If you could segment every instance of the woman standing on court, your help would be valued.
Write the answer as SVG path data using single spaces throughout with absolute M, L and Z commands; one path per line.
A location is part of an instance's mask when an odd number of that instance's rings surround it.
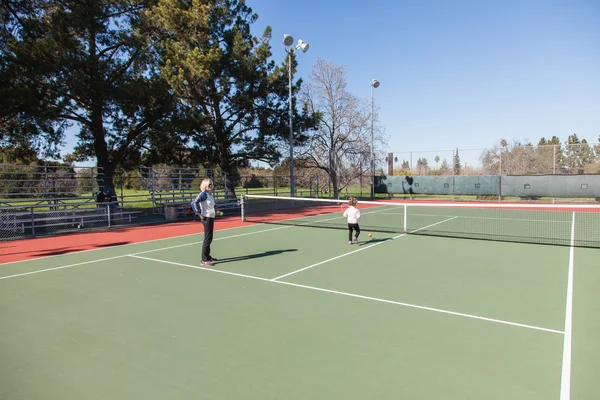
M 211 179 L 205 179 L 201 182 L 200 189 L 201 191 L 191 204 L 194 213 L 200 216 L 204 229 L 204 238 L 202 248 L 202 257 L 201 266 L 212 266 L 213 262 L 218 260 L 210 255 L 211 251 L 211 245 L 213 238 L 214 221 L 216 216 L 215 205 L 215 201 L 212 194 L 213 182 Z

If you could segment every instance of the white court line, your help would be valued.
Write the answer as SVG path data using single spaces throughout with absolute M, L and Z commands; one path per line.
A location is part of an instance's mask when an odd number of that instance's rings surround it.
M 326 260 L 291 272 L 271 279 L 271 281 L 276 281 L 280 279 L 300 272 L 309 269 L 329 262 L 367 249 L 371 248 L 391 240 L 395 239 L 404 235 L 405 234 L 394 237 L 395 238 L 390 238 L 380 242 L 366 246 L 364 246 L 356 250 L 334 257 Z
M 105 250 L 108 248 L 104 247 L 105 248 L 99 248 L 76 251 L 62 254 L 39 257 L 32 259 L 13 261 L 2 263 L 0 263 L 0 267 L 6 265 L 19 263 L 30 262 L 38 260 L 43 260 L 51 258 L 67 256 L 75 254 L 79 254 L 94 251 Z M 165 238 L 154 239 L 132 243 L 130 243 L 109 247 L 114 248 L 120 247 L 129 246 L 166 240 L 177 239 L 202 234 L 202 231 L 197 233 L 192 233 L 183 235 L 173 236 Z M 250 227 L 253 226 L 265 225 L 263 224 L 255 224 L 251 225 L 238 226 L 229 228 L 219 229 L 215 232 L 225 231 Z M 133 227 L 138 227 L 142 225 L 140 225 Z M 195 242 L 196 245 L 199 242 Z
M 283 229 L 290 228 L 293 226 L 287 226 L 283 227 L 280 227 L 258 231 L 235 235 L 231 236 L 221 237 L 214 238 L 213 241 L 223 240 L 233 238 L 249 235 Z M 195 242 L 189 243 L 154 249 L 148 250 L 140 252 L 129 254 L 127 256 L 142 254 L 159 251 L 188 246 L 193 245 L 197 245 L 202 243 L 202 241 Z
M 280 279 L 300 272 L 332 261 L 349 255 L 357 252 L 365 250 L 389 241 L 394 240 L 401 237 L 407 234 L 402 234 L 391 238 L 387 239 L 381 242 L 376 243 L 335 257 L 331 258 L 309 266 L 302 268 L 280 276 L 271 279 L 272 281 L 276 281 Z M 424 229 L 425 229 L 454 219 L 458 217 L 453 217 L 418 229 L 409 233 L 414 233 Z
M 563 221 L 557 220 L 526 219 L 518 218 L 512 218 L 490 217 L 461 216 L 456 216 L 462 219 L 486 220 L 508 221 L 531 222 L 546 223 L 554 224 L 556 223 L 563 224 L 572 223 L 567 220 Z M 438 218 L 447 215 L 422 214 L 416 213 L 412 213 L 408 215 L 414 217 L 432 217 Z M 387 212 L 381 212 L 381 214 L 398 216 L 403 215 L 403 213 Z
M 166 250 L 179 247 L 197 244 L 202 242 L 193 242 L 193 243 L 171 246 L 139 252 L 99 259 L 98 259 L 56 267 L 38 270 L 22 273 L 4 276 L 0 276 L 0 280 L 20 277 L 45 272 L 49 272 L 73 267 L 83 265 L 106 261 L 141 254 L 157 251 Z M 279 229 L 289 228 L 287 227 L 280 227 L 276 228 L 236 235 L 215 239 L 216 240 L 222 240 L 242 236 L 261 233 Z M 228 228 L 232 230 L 237 228 Z M 146 242 L 138 242 L 142 244 Z M 162 240 L 161 238 L 156 240 Z M 185 236 L 190 236 L 188 235 L 182 235 Z
M 83 265 L 111 260 L 134 255 L 165 250 L 192 245 L 196 245 L 203 242 L 199 241 L 200 242 L 195 242 L 171 246 L 163 247 L 156 249 L 122 255 L 106 258 L 97 259 L 84 262 L 76 263 L 57 267 L 49 268 L 5 276 L 0 277 L 1 280 L 31 275 L 44 272 L 49 272 L 73 267 Z M 219 238 L 215 238 L 214 240 L 221 240 L 262 233 L 277 230 L 291 228 L 295 226 L 285 226 L 251 232 Z M 0 264 L 0 266 L 17 263 L 27 262 L 55 257 L 82 253 L 91 251 L 104 250 L 107 248 L 101 249 L 93 249 L 53 256 L 41 257 L 31 260 L 24 260 Z M 114 247 L 129 246 L 163 240 L 180 238 L 200 234 L 198 233 L 177 236 L 127 244 Z M 258 224 L 256 225 L 250 225 L 219 230 L 217 232 L 243 228 L 251 226 L 257 226 L 265 224 Z M 327 221 L 335 218 L 331 218 L 318 221 L 317 222 Z
M 569 258 L 568 278 L 565 319 L 565 330 L 563 346 L 562 371 L 561 374 L 561 387 L 560 400 L 570 400 L 571 362 L 572 330 L 573 287 L 574 263 L 575 224 L 575 212 L 573 212 L 572 220 L 570 249 Z
M 31 275 L 44 272 L 48 272 L 70 268 L 77 266 L 84 265 L 116 259 L 134 255 L 163 250 L 201 243 L 202 242 L 192 242 L 194 243 L 166 247 L 140 252 L 93 260 L 56 267 L 32 271 L 0 277 L 1 280 Z M 280 227 L 264 230 L 252 232 L 220 238 L 216 238 L 215 240 L 221 240 L 243 236 L 248 235 L 257 234 L 270 231 L 289 228 L 294 226 L 287 226 L 283 227 Z M 172 239 L 170 238 L 164 238 L 160 239 L 146 241 L 151 242 L 159 240 Z M 147 242 L 139 242 L 137 243 L 128 244 L 123 246 L 133 245 Z M 224 229 L 222 230 L 239 229 L 240 227 Z M 193 234 L 179 236 L 182 237 L 189 236 Z M 54 256 L 44 257 L 42 258 L 49 258 Z M 81 253 L 86 251 L 76 252 L 77 253 Z M 34 261 L 32 260 L 22 260 L 25 261 Z M 93 249 L 97 251 L 101 249 Z
M 300 223 L 295 225 L 288 225 L 254 232 L 250 232 L 221 238 L 217 237 L 212 240 L 215 241 L 239 237 L 277 230 L 293 228 L 302 225 L 318 222 L 323 222 L 331 220 L 341 218 L 338 216 L 329 218 L 317 220 L 304 223 Z M 143 254 L 159 251 L 182 247 L 199 244 L 203 241 L 195 242 L 177 245 L 155 249 L 129 254 L 128 256 L 132 255 Z M 234 229 L 233 227 L 228 229 Z M 264 224 L 258 224 L 261 225 L 266 225 Z
M 97 259 L 89 261 L 72 264 L 56 267 L 33 271 L 17 274 L 5 276 L 1 276 L 0 279 L 1 280 L 13 278 L 30 275 L 36 274 L 38 273 L 54 271 L 73 267 L 83 265 L 106 261 L 125 257 L 128 255 L 118 255 L 120 256 L 108 257 L 110 258 Z
M 453 217 L 445 219 L 445 220 L 434 223 L 421 228 L 415 230 L 408 233 L 415 233 L 421 230 L 422 230 L 444 223 L 455 219 L 459 217 L 457 216 L 453 216 Z
M 40 257 L 33 259 L 22 260 L 0 263 L 0 267 L 5 265 L 28 262 L 66 256 L 94 251 L 105 250 L 107 248 L 96 248 L 55 255 Z M 154 239 L 132 243 L 125 244 L 111 247 L 112 248 L 122 247 L 167 240 L 176 239 L 203 234 L 203 232 L 199 232 L 175 236 L 164 238 Z M 286 226 L 254 232 L 253 232 L 222 238 L 215 238 L 214 241 L 219 240 L 265 232 L 280 229 L 292 228 L 294 226 Z M 133 254 L 143 254 L 147 252 L 151 252 L 198 244 L 203 242 L 199 241 L 186 244 L 166 247 Z M 263 223 L 254 223 L 254 224 L 221 229 L 217 230 L 217 232 L 246 228 L 255 226 L 266 225 Z M 82 264 L 74 264 L 72 265 L 40 270 L 38 272 L 50 271 L 58 269 L 67 268 L 73 266 L 80 265 Z M 29 275 L 37 272 L 30 272 L 11 276 L 14 277 L 24 275 Z M 108 258 L 91 261 L 89 262 L 99 262 L 104 260 L 108 260 L 113 258 Z M 318 222 L 322 222 L 337 218 L 337 217 L 315 221 Z M 116 257 L 116 258 L 128 256 L 129 254 Z M 12 277 L 10 276 L 0 278 L 1 279 Z
M 282 226 L 274 228 L 261 230 L 262 231 L 250 232 L 221 238 L 217 237 L 212 240 L 215 241 L 239 237 L 277 230 L 293 228 L 302 225 L 318 222 L 323 222 L 331 220 L 341 218 L 338 216 L 330 218 L 317 220 L 299 224 Z M 176 248 L 199 244 L 203 241 L 195 242 L 177 245 L 155 249 L 129 254 L 128 256 L 132 255 L 143 254 Z M 233 227 L 228 229 L 234 229 Z M 263 223 L 259 225 L 264 225 Z
M 561 331 L 530 325 L 523 324 L 502 320 L 484 317 L 423 306 L 373 297 L 338 291 L 322 288 L 281 281 L 274 281 L 270 279 L 209 268 L 202 267 L 180 263 L 138 256 L 130 256 L 132 257 L 155 262 L 174 265 L 217 273 L 235 276 L 277 284 L 285 285 L 317 291 L 340 295 L 350 297 L 390 304 L 411 308 L 451 315 L 512 326 L 559 334 L 565 334 Z

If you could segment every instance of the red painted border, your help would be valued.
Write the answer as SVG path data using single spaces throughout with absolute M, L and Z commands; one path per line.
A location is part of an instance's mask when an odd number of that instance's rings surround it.
M 204 228 L 198 219 L 193 221 L 176 222 L 157 225 L 131 226 L 102 231 L 70 234 L 58 236 L 0 242 L 0 264 L 34 259 L 51 255 L 64 254 L 121 245 L 202 233 Z M 216 219 L 215 224 L 215 231 L 247 225 L 242 222 L 240 216 L 231 216 Z

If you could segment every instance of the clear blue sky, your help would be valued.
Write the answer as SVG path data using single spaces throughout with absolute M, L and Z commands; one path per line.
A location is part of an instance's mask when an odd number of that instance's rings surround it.
M 260 35 L 267 24 L 272 27 L 272 53 L 279 62 L 286 56 L 282 42 L 283 34 L 287 33 L 310 44 L 309 52 L 298 55 L 299 76 L 307 80 L 317 57 L 348 67 L 348 91 L 370 102 L 370 79 L 377 78 L 382 85 L 374 91 L 374 100 L 379 109 L 379 121 L 389 136 L 389 151 L 394 153 L 426 150 L 487 148 L 498 144 L 501 139 L 528 139 L 535 144 L 543 137 L 558 136 L 563 143 L 571 133 L 596 143 L 600 134 L 600 1 L 594 0 L 311 0 L 291 1 L 248 0 L 247 4 L 260 16 L 253 34 Z
M 389 135 L 389 151 L 395 153 L 426 150 L 488 148 L 499 143 L 500 139 L 528 139 L 535 144 L 543 137 L 558 136 L 563 143 L 572 132 L 591 142 L 597 142 L 600 130 L 600 0 L 302 0 L 296 1 L 248 0 L 247 4 L 260 16 L 252 32 L 259 36 L 268 24 L 273 30 L 271 45 L 274 59 L 282 63 L 286 55 L 282 41 L 284 32 L 310 43 L 309 52 L 298 55 L 299 69 L 297 76 L 307 80 L 317 57 L 348 68 L 348 91 L 369 102 L 371 78 L 377 78 L 382 85 L 374 91 L 374 100 L 379 109 L 379 122 Z

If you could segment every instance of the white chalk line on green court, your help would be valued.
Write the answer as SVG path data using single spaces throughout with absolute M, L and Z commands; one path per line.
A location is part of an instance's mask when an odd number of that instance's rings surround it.
M 241 234 L 223 237 L 217 237 L 213 239 L 213 242 L 216 241 L 234 238 L 250 235 L 278 230 L 283 229 L 289 228 L 292 226 L 283 226 L 285 227 L 280 227 L 268 229 L 257 231 L 249 232 Z M 148 250 L 140 252 L 132 253 L 127 256 L 132 255 L 144 254 L 159 251 L 166 250 L 193 245 L 197 245 L 203 243 L 202 241 L 193 242 L 177 245 L 155 249 Z
M 397 239 L 406 235 L 406 233 L 399 235 L 374 244 L 369 245 L 361 248 L 320 262 L 297 270 L 288 273 L 271 279 L 273 281 L 292 275 L 335 260 L 344 257 L 373 247 L 389 241 Z M 458 218 L 455 216 L 426 226 L 410 232 L 411 233 L 415 233 L 422 230 L 450 221 L 456 218 Z
M 575 229 L 575 212 L 573 212 L 572 218 L 571 235 L 569 259 L 566 302 L 565 321 L 565 331 L 563 345 L 563 353 L 561 373 L 561 389 L 560 400 L 570 400 L 571 366 L 572 328 L 573 291 L 574 259 Z
M 326 260 L 291 272 L 271 279 L 271 281 L 276 281 L 282 278 L 290 276 L 311 268 L 321 265 L 352 254 L 371 248 L 391 240 L 395 239 L 399 237 L 404 236 L 404 234 L 392 238 L 386 239 L 382 241 L 362 247 L 358 249 Z
M 0 277 L 1 280 L 31 275 L 44 272 L 48 272 L 65 269 L 88 264 L 106 261 L 116 259 L 133 255 L 142 254 L 159 251 L 188 246 L 201 244 L 203 241 L 196 241 L 194 242 L 164 247 L 111 257 L 98 259 L 82 262 L 60 266 L 4 276 Z M 291 228 L 295 227 L 292 225 L 287 226 L 281 226 L 274 228 L 255 231 L 223 237 L 216 237 L 213 241 L 223 240 L 278 230 Z M 82 253 L 99 250 L 106 250 L 106 248 L 101 249 L 93 249 L 64 254 L 53 256 L 42 257 L 31 260 L 24 260 L 0 264 L 4 265 L 42 260 L 55 257 Z M 147 241 L 125 244 L 120 246 L 132 246 L 162 240 L 175 239 L 200 234 L 196 233 L 174 237 L 155 239 Z M 216 231 L 219 232 L 249 227 L 250 226 L 262 226 L 266 224 L 257 224 L 255 225 L 250 225 L 223 229 Z M 330 220 L 336 218 L 336 217 L 317 221 L 320 222 Z
M 89 249 L 76 251 L 62 254 L 39 257 L 32 259 L 13 261 L 8 262 L 0 264 L 0 267 L 11 264 L 30 262 L 35 261 L 48 259 L 58 257 L 69 256 L 75 254 L 87 253 L 88 252 L 105 250 L 108 248 L 97 248 L 93 249 Z M 121 244 L 121 245 L 110 247 L 112 248 L 142 244 L 165 240 L 178 239 L 184 238 L 189 236 L 193 236 L 201 234 L 202 232 L 192 233 L 188 234 L 148 240 L 131 243 Z M 226 231 L 230 230 L 262 225 L 263 224 L 257 224 L 253 225 L 248 225 L 232 227 L 230 228 L 218 229 L 217 232 Z M 132 226 L 133 229 L 140 226 Z M 195 242 L 192 244 L 196 244 L 199 242 Z M 89 233 L 94 233 L 92 232 L 86 232 Z
M 481 220 L 485 221 L 492 220 L 500 221 L 521 222 L 534 222 L 538 223 L 559 224 L 570 224 L 572 221 L 564 220 L 565 221 L 557 220 L 529 219 L 522 218 L 500 217 L 478 216 L 474 216 L 462 215 L 460 216 L 456 216 L 462 219 Z M 408 216 L 411 217 L 421 217 L 438 218 L 443 217 L 448 215 L 423 214 L 417 213 L 409 213 Z M 379 213 L 385 215 L 403 216 L 405 213 L 381 212 Z
M 286 285 L 301 288 L 356 298 L 390 304 L 439 313 L 484 321 L 541 331 L 559 334 L 564 334 L 564 332 L 556 330 L 535 326 L 497 319 L 489 318 L 463 313 L 440 309 L 401 302 L 367 296 L 345 292 L 294 283 L 282 281 L 275 281 L 270 279 L 210 268 L 203 267 L 175 262 L 132 255 L 131 257 L 154 262 L 168 264 L 217 273 L 251 279 L 270 283 Z
M 128 256 L 126 255 L 120 255 L 118 256 L 110 257 L 106 258 L 93 260 L 82 262 L 61 266 L 44 269 L 32 271 L 16 274 L 4 276 L 0 276 L 0 280 L 15 278 L 40 273 L 53 271 L 65 269 L 83 265 L 89 264 L 121 258 Z
M 40 273 L 61 270 L 78 266 L 101 262 L 125 257 L 135 255 L 158 251 L 167 250 L 180 247 L 201 244 L 200 240 L 199 242 L 195 242 L 178 245 L 170 246 L 122 255 L 98 259 L 50 268 L 43 269 L 5 276 L 0 276 L 0 280 L 4 280 L 19 277 L 32 275 Z M 269 229 L 261 230 L 237 235 L 228 236 L 221 238 L 216 238 L 213 240 L 223 240 L 243 236 L 256 234 L 294 227 L 292 226 L 286 226 Z M 141 243 L 148 243 L 146 242 L 139 242 L 127 245 L 133 245 Z M 235 228 L 229 228 L 224 230 L 237 229 L 241 227 L 237 227 Z M 156 239 L 160 241 L 165 239 Z M 156 240 L 148 241 L 149 243 Z M 189 236 L 188 234 L 183 236 Z M 400 235 L 399 237 L 404 235 Z
M 281 226 L 274 228 L 269 229 L 265 229 L 258 231 L 249 232 L 241 234 L 223 237 L 222 238 L 216 237 L 212 240 L 215 241 L 246 236 L 261 233 L 279 230 L 293 228 L 299 226 L 316 222 L 323 222 L 335 219 L 339 219 L 341 217 L 337 216 L 330 218 L 322 219 L 305 223 L 301 223 L 292 225 Z M 199 241 L 195 242 L 187 243 L 184 244 L 143 251 L 130 254 L 130 255 L 134 255 L 143 254 L 176 248 L 188 246 L 201 244 L 203 241 Z M 256 226 L 264 225 L 266 224 L 259 224 Z
M 17 274 L 1 277 L 0 280 L 35 274 L 38 273 L 64 269 L 87 264 L 128 256 L 129 254 L 125 255 L 99 259 L 78 263 Z M 0 264 L 0 267 L 7 265 L 13 264 L 30 262 L 90 252 L 105 250 L 108 248 L 96 248 L 71 252 L 69 253 L 39 257 L 32 259 L 13 261 Z M 184 238 L 190 236 L 202 234 L 202 232 L 149 240 L 132 243 L 123 244 L 118 246 L 110 247 L 112 248 L 137 245 L 159 241 Z M 217 237 L 212 240 L 214 241 L 221 240 L 276 230 L 290 228 L 294 226 L 285 226 L 275 228 L 256 231 L 221 238 Z M 200 244 L 203 241 L 195 241 L 195 242 L 166 247 L 140 252 L 132 253 L 135 254 L 141 254 L 181 247 Z M 219 229 L 215 232 L 220 232 L 257 226 L 266 225 L 263 223 L 257 223 L 229 228 Z M 315 221 L 322 222 L 334 219 L 338 219 L 335 217 Z
M 139 252 L 104 258 L 60 266 L 32 271 L 16 274 L 4 276 L 0 276 L 0 280 L 2 280 L 14 278 L 31 275 L 39 273 L 48 272 L 70 268 L 78 266 L 112 260 L 126 257 L 134 255 L 142 254 L 164 250 L 167 250 L 180 247 L 192 245 L 196 245 L 203 242 L 195 242 L 165 247 Z M 280 229 L 289 228 L 290 226 L 282 227 L 251 232 L 237 235 L 228 236 L 220 238 L 216 238 L 213 240 L 223 240 L 248 235 L 271 231 Z M 140 242 L 127 245 L 132 245 L 142 243 L 148 243 L 146 242 Z M 25 260 L 29 262 L 34 260 Z M 237 228 L 229 228 L 233 230 Z M 164 239 L 156 239 L 160 241 Z M 93 250 L 99 250 L 98 248 Z M 76 254 L 75 252 L 70 254 Z M 183 237 L 188 235 L 184 235 Z

